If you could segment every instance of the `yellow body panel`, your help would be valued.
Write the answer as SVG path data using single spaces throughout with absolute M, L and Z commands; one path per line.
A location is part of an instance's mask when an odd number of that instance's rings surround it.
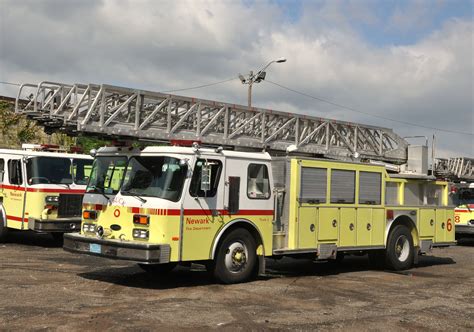
M 288 238 L 288 249 L 296 249 L 297 247 L 298 227 L 297 229 L 299 203 L 298 202 L 298 194 L 300 178 L 299 169 L 299 164 L 296 159 L 292 159 L 290 165 L 291 171 L 290 194 L 289 215 Z
M 367 246 L 371 245 L 372 209 L 368 208 L 358 208 L 357 211 L 357 246 Z
M 351 247 L 357 245 L 357 217 L 355 208 L 344 208 L 340 210 L 339 243 L 338 245 L 342 247 Z
M 436 212 L 435 233 L 435 242 L 446 242 L 446 226 L 447 222 L 446 211 L 444 210 L 437 210 Z
M 416 223 L 413 233 L 415 246 L 419 243 L 420 239 L 430 239 L 435 243 L 454 241 L 454 232 L 450 232 L 447 225 L 450 214 L 454 214 L 451 207 L 447 206 L 447 183 L 442 181 L 431 182 L 441 187 L 441 201 L 444 206 L 404 206 L 405 194 L 405 184 L 418 181 L 411 179 L 391 178 L 384 168 L 371 165 L 344 163 L 333 161 L 291 159 L 291 172 L 289 218 L 289 249 L 296 249 L 315 248 L 321 243 L 333 243 L 340 247 L 380 247 L 385 245 L 388 229 L 391 224 L 387 218 L 387 210 L 406 210 L 415 211 L 414 223 Z M 300 167 L 315 167 L 328 169 L 327 176 L 327 190 L 325 202 L 317 203 L 300 203 L 299 199 L 300 185 Z M 333 169 L 344 170 L 352 170 L 356 172 L 355 185 L 355 202 L 351 204 L 331 203 L 331 173 Z M 376 205 L 358 204 L 359 198 L 359 175 L 361 171 L 381 173 L 382 177 L 380 204 Z M 396 206 L 385 207 L 385 184 L 387 180 L 398 183 L 398 202 Z M 316 218 L 316 243 L 313 242 L 313 235 L 307 231 Z M 451 224 L 454 217 L 451 216 Z
M 24 200 L 27 194 L 23 187 L 18 187 L 18 190 L 14 189 L 8 189 L 2 188 L 1 192 L 2 202 L 3 208 L 7 218 L 7 227 L 20 230 L 23 229 L 24 207 Z
M 329 208 L 325 207 L 323 208 L 319 208 L 318 228 L 318 241 L 326 241 L 330 240 L 337 241 L 338 237 L 339 229 L 339 208 Z
M 386 224 L 385 209 L 381 208 L 373 208 L 372 211 L 372 225 L 371 223 L 372 228 L 371 235 L 371 246 L 379 246 L 384 245 L 385 237 Z
M 217 236 L 226 225 L 236 219 L 245 219 L 254 224 L 260 232 L 264 246 L 260 249 L 263 253 L 263 248 L 271 248 L 272 234 L 272 216 L 247 216 L 243 215 L 235 216 L 213 216 L 208 214 L 188 215 L 183 215 L 183 234 L 181 238 L 180 226 L 181 217 L 176 210 L 140 208 L 138 212 L 133 212 L 131 207 L 109 205 L 101 207 L 103 211 L 99 211 L 97 220 L 85 220 L 81 222 L 103 226 L 107 233 L 106 238 L 113 240 L 120 240 L 140 243 L 161 244 L 169 244 L 171 248 L 171 261 L 191 261 L 206 260 L 212 258 L 212 249 Z M 133 218 L 134 214 L 150 215 L 149 226 L 133 224 Z M 133 238 L 133 229 L 143 229 L 149 231 L 149 239 L 141 239 Z M 120 226 L 120 231 L 112 231 L 111 226 L 115 224 Z M 95 237 L 94 233 L 81 232 L 85 235 Z M 264 255 L 272 255 L 271 250 L 267 250 Z M 85 208 L 90 209 L 93 205 L 85 204 Z M 182 252 L 180 258 L 180 246 L 182 240 Z
M 470 220 L 474 220 L 474 209 L 473 207 L 469 207 L 469 204 L 462 204 L 457 207 L 454 212 L 454 221 L 456 225 L 467 225 Z
M 427 237 L 429 238 L 434 236 L 435 230 L 436 211 L 433 209 L 420 209 L 419 222 L 418 224 L 419 232 L 420 237 L 423 238 Z
M 298 228 L 298 248 L 315 248 L 317 240 L 317 236 L 316 225 L 318 225 L 318 210 L 313 207 L 305 207 L 299 209 Z

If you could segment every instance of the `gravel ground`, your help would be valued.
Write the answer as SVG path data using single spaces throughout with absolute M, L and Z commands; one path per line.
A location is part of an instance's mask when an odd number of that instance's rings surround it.
M 47 234 L 23 233 L 12 233 L 7 243 L 0 244 L 0 330 L 57 330 L 61 331 L 92 330 L 203 330 L 215 329 L 238 330 L 388 330 L 474 330 L 474 239 L 463 241 L 456 247 L 434 250 L 431 256 L 421 257 L 417 268 L 401 273 L 373 270 L 369 267 L 367 257 L 346 257 L 342 263 L 316 263 L 306 260 L 284 259 L 278 261 L 268 260 L 268 274 L 253 282 L 235 285 L 216 285 L 201 266 L 179 267 L 165 277 L 148 274 L 132 263 L 71 254 L 63 251 Z

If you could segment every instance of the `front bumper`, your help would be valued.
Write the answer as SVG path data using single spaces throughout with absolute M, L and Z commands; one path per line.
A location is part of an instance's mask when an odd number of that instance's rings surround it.
M 28 229 L 35 231 L 42 232 L 76 232 L 80 231 L 81 223 L 81 217 L 75 218 L 60 218 L 52 220 L 44 220 L 32 218 L 30 217 L 28 220 Z
M 168 263 L 170 260 L 170 246 L 166 244 L 149 244 L 97 238 L 74 233 L 64 235 L 64 242 L 63 246 L 64 250 L 71 252 L 116 259 L 135 261 L 141 263 Z
M 456 224 L 455 226 L 455 230 L 456 234 L 474 235 L 474 225 L 462 225 Z

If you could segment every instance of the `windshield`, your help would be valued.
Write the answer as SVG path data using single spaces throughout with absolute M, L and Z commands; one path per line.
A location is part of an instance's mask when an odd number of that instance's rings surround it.
M 72 168 L 74 179 L 74 183 L 78 184 L 79 185 L 86 185 L 88 180 L 90 176 L 92 166 L 91 166 L 93 161 L 89 159 L 73 159 L 73 170 Z
M 131 195 L 155 197 L 161 198 L 172 201 L 178 201 L 181 196 L 182 191 L 187 172 L 187 165 L 180 165 L 180 159 L 169 157 L 132 157 L 129 162 L 126 173 L 124 183 L 120 192 L 125 195 Z
M 100 157 L 95 158 L 92 166 L 92 170 L 90 176 L 90 180 L 86 189 L 87 193 L 102 192 L 108 194 L 116 194 L 120 187 L 122 180 L 127 161 L 125 156 Z
M 463 189 L 459 189 L 459 191 L 454 194 L 453 199 L 453 204 L 457 206 L 467 204 L 474 204 L 474 188 L 461 188 Z
M 28 183 L 29 185 L 40 184 L 73 184 L 73 179 L 72 174 L 71 159 L 67 158 L 47 157 L 33 157 L 28 159 L 26 164 Z

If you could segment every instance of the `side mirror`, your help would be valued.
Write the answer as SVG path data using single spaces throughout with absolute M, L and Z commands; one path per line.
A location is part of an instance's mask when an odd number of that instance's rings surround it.
M 205 163 L 204 163 L 201 169 L 201 180 L 200 189 L 205 192 L 209 191 L 211 188 L 211 167 L 207 162 Z

